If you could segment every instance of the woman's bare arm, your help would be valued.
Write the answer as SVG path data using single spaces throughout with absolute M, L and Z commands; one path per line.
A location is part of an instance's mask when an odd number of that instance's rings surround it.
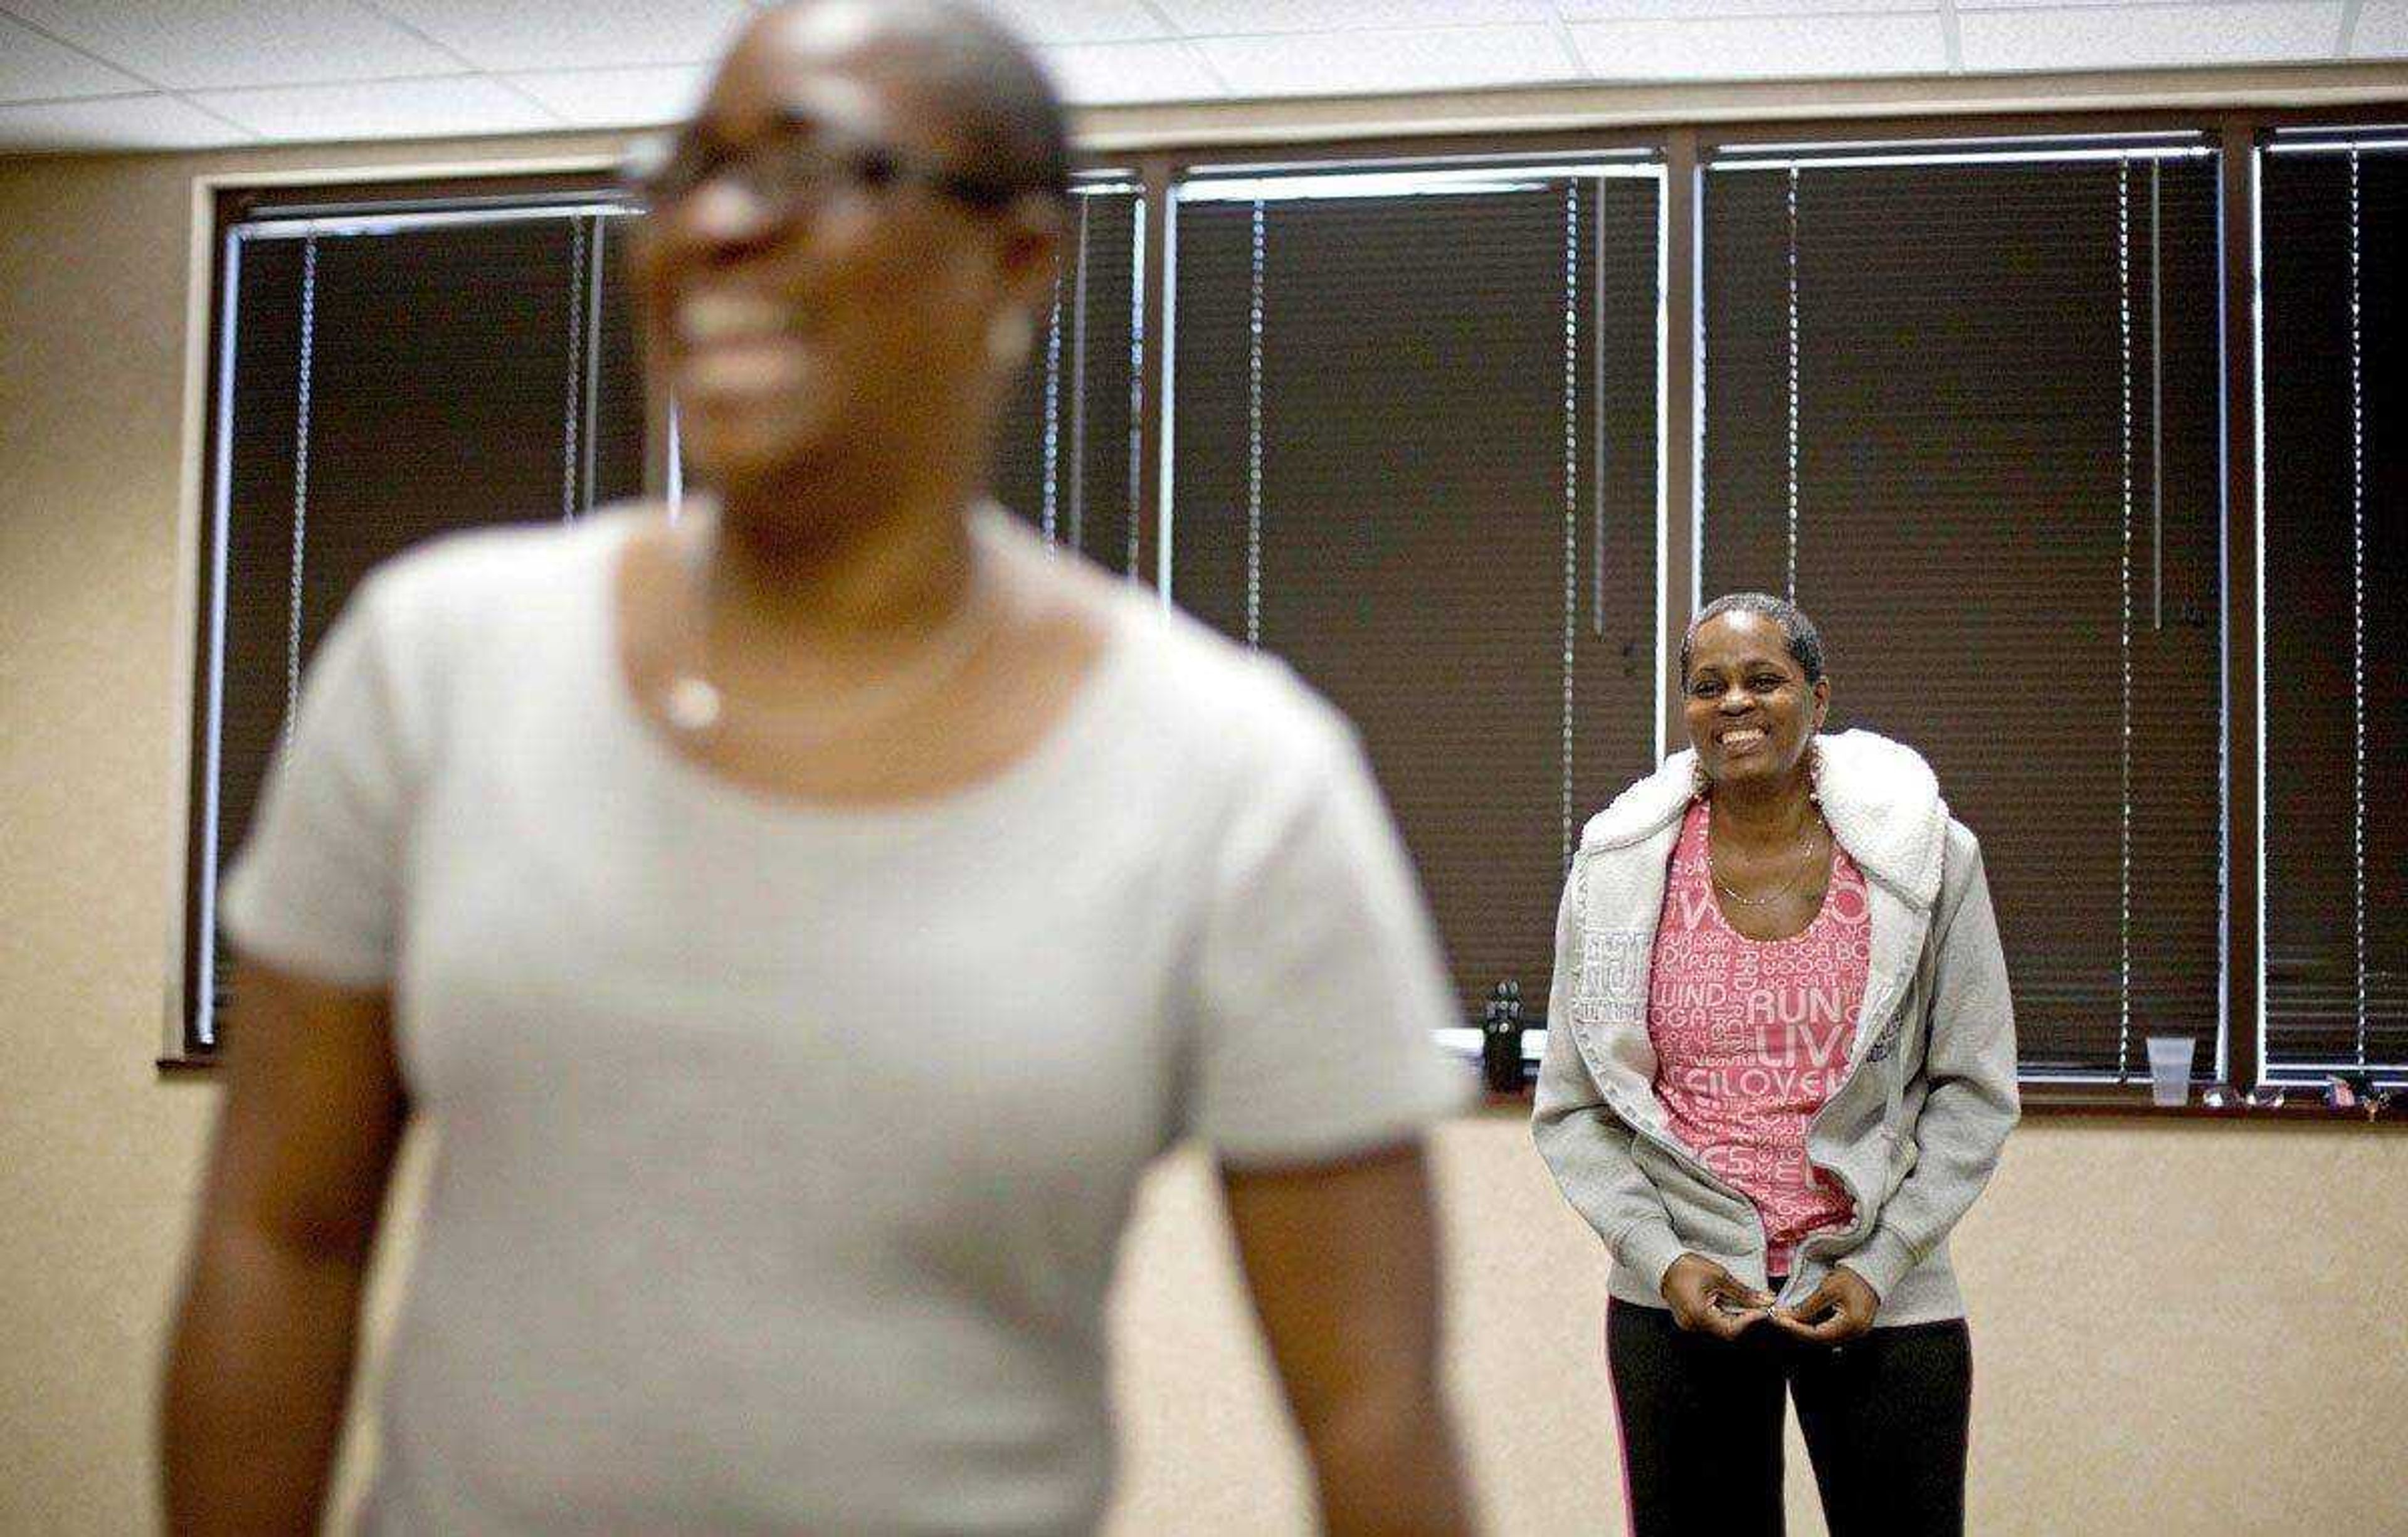
M 166 1368 L 160 1434 L 167 1526 L 172 1533 L 308 1533 L 316 1530 L 350 1383 L 362 1285 L 407 1108 L 393 1051 L 387 994 L 335 987 L 247 962 L 236 975 L 240 1014 L 227 1033 L 224 1098 Z
M 1440 1381 L 1438 1254 L 1422 1153 L 1415 1143 L 1332 1166 L 1269 1171 L 1224 1171 L 1224 1183 L 1244 1271 L 1274 1359 L 1312 1464 L 1326 1530 L 1334 1537 L 1409 1537 L 1466 1532 L 1470 1520 Z

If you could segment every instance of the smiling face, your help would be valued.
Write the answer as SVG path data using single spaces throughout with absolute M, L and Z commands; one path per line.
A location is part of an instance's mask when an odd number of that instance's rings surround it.
M 829 0 L 762 17 L 725 59 L 695 120 L 682 133 L 638 252 L 648 339 L 656 374 L 677 399 L 681 449 L 701 477 L 727 490 L 761 482 L 846 454 L 873 466 L 903 465 L 982 444 L 1010 368 L 990 345 L 1000 317 L 1029 312 L 1053 281 L 1060 209 L 1039 193 L 983 204 L 950 192 L 947 179 L 979 175 L 956 109 L 958 85 L 946 75 L 947 40 L 925 17 L 847 0 Z
M 1780 625 L 1768 615 L 1735 609 L 1710 619 L 1694 633 L 1684 687 L 1684 723 L 1707 777 L 1713 784 L 1773 785 L 1797 774 L 1812 737 L 1823 725 L 1829 695 L 1828 678 L 1809 682 Z

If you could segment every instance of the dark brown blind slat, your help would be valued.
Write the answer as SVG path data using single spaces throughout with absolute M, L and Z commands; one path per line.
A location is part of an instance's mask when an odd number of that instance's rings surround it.
M 2408 681 L 2408 460 L 2397 429 L 2408 398 L 2408 153 L 2361 151 L 2357 163 L 2358 337 L 2352 348 L 2352 168 L 2346 152 L 2262 156 L 2264 395 L 2266 1063 L 2270 1073 L 2300 1076 L 2361 1066 L 2392 1077 L 2408 1070 L 2408 805 L 2401 800 L 2400 700 Z
M 1566 179 L 1532 190 L 1377 197 L 1281 197 L 1265 203 L 1260 643 L 1286 657 L 1356 722 L 1430 898 L 1468 1015 L 1498 980 L 1517 980 L 1534 1015 L 1543 1008 L 1563 864 L 1563 712 L 1566 582 Z M 1657 184 L 1652 179 L 1580 179 L 1572 299 L 1573 827 L 1654 761 Z M 1247 634 L 1250 330 L 1254 206 L 1248 202 L 1190 201 L 1178 208 L 1172 593 L 1178 602 L 1234 638 Z
M 2211 1065 L 2220 1013 L 2221 880 L 2217 176 L 2212 160 L 2165 161 L 2157 186 L 2163 413 L 2162 519 L 2153 539 L 2151 165 L 2113 162 L 1801 167 L 1797 181 L 1799 482 L 1795 596 L 1823 628 L 1831 654 L 1834 729 L 1860 724 L 1912 743 L 1930 758 L 1954 812 L 1981 836 L 2012 976 L 2028 1072 L 2145 1073 L 2141 1037 L 2156 1029 L 2195 1033 Z M 1788 581 L 1790 177 L 1781 169 L 1717 169 L 1706 179 L 1703 593 L 1784 589 Z M 2124 336 L 2130 331 L 2130 578 L 2126 580 Z

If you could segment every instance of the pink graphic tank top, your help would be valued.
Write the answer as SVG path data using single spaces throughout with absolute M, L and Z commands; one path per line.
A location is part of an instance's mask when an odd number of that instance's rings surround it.
M 1807 1124 L 1845 1074 L 1869 969 L 1870 912 L 1864 877 L 1847 854 L 1834 845 L 1832 869 L 1820 911 L 1805 930 L 1786 940 L 1757 941 L 1733 930 L 1717 905 L 1708 865 L 1708 809 L 1702 800 L 1690 806 L 1672 858 L 1653 955 L 1647 1024 L 1659 1060 L 1655 1085 L 1675 1134 L 1719 1177 L 1753 1199 L 1765 1223 L 1770 1273 L 1787 1274 L 1799 1242 L 1815 1228 L 1849 1225 L 1854 1204 L 1835 1180 L 1811 1168 L 1804 1146 Z

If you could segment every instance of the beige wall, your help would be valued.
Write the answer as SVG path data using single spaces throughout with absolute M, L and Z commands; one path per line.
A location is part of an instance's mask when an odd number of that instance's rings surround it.
M 187 584 L 179 551 L 192 178 L 199 172 L 595 151 L 603 140 L 0 162 L 0 1533 L 122 1534 L 149 1525 L 150 1386 L 214 1089 L 155 1073 L 177 904 Z M 1998 1185 L 1960 1233 L 1978 1343 L 1973 1530 L 1985 1532 L 2408 1531 L 2396 1484 L 2408 1457 L 2407 1137 L 2352 1128 L 2274 1130 L 2040 1120 L 2018 1131 Z M 1446 1128 L 1438 1164 L 1453 1245 L 1457 1401 L 1497 1530 L 1525 1534 L 1619 1530 L 1614 1442 L 1599 1361 L 1601 1276 L 1596 1245 L 1556 1200 L 1515 1119 L 1488 1115 Z M 1120 1534 L 1261 1534 L 1297 1529 L 1302 1496 L 1197 1167 L 1177 1161 L 1153 1184 L 1130 1242 L 1115 1315 L 1129 1454 Z M 1512 102 L 1481 96 L 1428 103 L 1101 115 L 1088 127 L 1109 137 L 1177 127 L 1231 133 L 1499 117 Z M 2358 70 L 2079 84 L 2086 100 L 2400 88 L 2400 75 Z M 1527 110 L 1598 116 L 1679 110 L 1641 93 L 1526 97 Z M 1900 102 L 1900 88 L 1827 88 L 1814 100 L 1842 108 Z M 1791 89 L 1718 93 L 1730 109 L 1802 104 Z M 1813 1509 L 1794 1447 L 1792 1509 Z M 2021 81 L 2014 100 L 2045 99 L 2049 82 Z

